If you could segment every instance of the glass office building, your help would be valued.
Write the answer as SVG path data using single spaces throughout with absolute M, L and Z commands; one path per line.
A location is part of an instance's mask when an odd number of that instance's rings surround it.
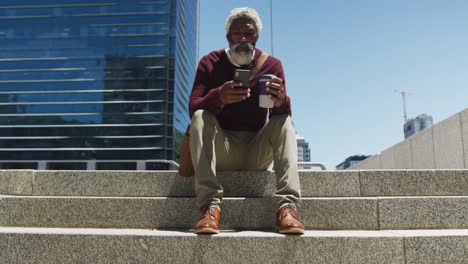
M 352 155 L 354 156 L 350 156 L 344 160 L 344 161 L 337 165 L 336 164 L 336 169 L 339 170 L 344 170 L 349 168 L 370 157 L 369 155 Z
M 0 4 L 0 168 L 65 169 L 161 169 L 169 167 L 163 160 L 177 160 L 181 138 L 189 122 L 187 110 L 188 99 L 195 72 L 197 57 L 198 13 L 199 5 L 198 0 L 168 0 L 146 1 L 118 0 L 2 0 Z
M 303 136 L 297 135 L 296 134 L 297 149 L 298 153 L 297 158 L 299 163 L 304 162 L 310 162 L 311 160 L 311 155 L 310 151 L 309 144 L 305 139 Z M 302 165 L 298 167 L 302 169 L 311 169 L 311 167 L 309 166 L 302 166 Z
M 416 134 L 421 131 L 433 125 L 433 117 L 423 113 L 414 118 L 407 120 L 404 125 L 404 135 L 405 139 L 411 136 Z

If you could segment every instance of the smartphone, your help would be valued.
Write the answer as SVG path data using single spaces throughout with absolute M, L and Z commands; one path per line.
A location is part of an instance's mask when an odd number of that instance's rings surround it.
M 235 69 L 234 77 L 233 80 L 237 81 L 241 81 L 243 87 L 249 87 L 250 77 L 250 70 L 246 69 Z

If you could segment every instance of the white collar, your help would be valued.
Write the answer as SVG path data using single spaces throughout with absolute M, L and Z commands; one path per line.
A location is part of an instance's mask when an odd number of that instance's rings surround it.
M 230 49 L 229 47 L 225 49 L 226 54 L 228 58 L 231 63 L 232 64 L 237 67 L 241 67 L 243 66 L 236 64 L 238 63 L 233 62 L 230 54 Z M 252 61 L 253 61 L 255 54 L 255 48 L 252 55 Z

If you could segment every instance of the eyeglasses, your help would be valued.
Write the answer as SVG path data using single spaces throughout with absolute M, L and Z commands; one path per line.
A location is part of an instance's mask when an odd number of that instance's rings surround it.
M 250 32 L 234 31 L 235 32 L 230 32 L 229 35 L 233 38 L 240 39 L 244 37 L 247 39 L 252 39 L 256 37 L 257 35 L 257 33 L 255 32 Z

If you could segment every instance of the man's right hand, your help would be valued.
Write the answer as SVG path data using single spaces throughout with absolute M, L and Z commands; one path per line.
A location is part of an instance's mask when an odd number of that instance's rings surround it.
M 229 104 L 242 101 L 250 97 L 250 88 L 246 88 L 242 87 L 242 82 L 238 81 L 229 81 L 225 83 L 224 83 L 219 90 L 219 95 L 220 99 L 223 103 L 224 104 Z

